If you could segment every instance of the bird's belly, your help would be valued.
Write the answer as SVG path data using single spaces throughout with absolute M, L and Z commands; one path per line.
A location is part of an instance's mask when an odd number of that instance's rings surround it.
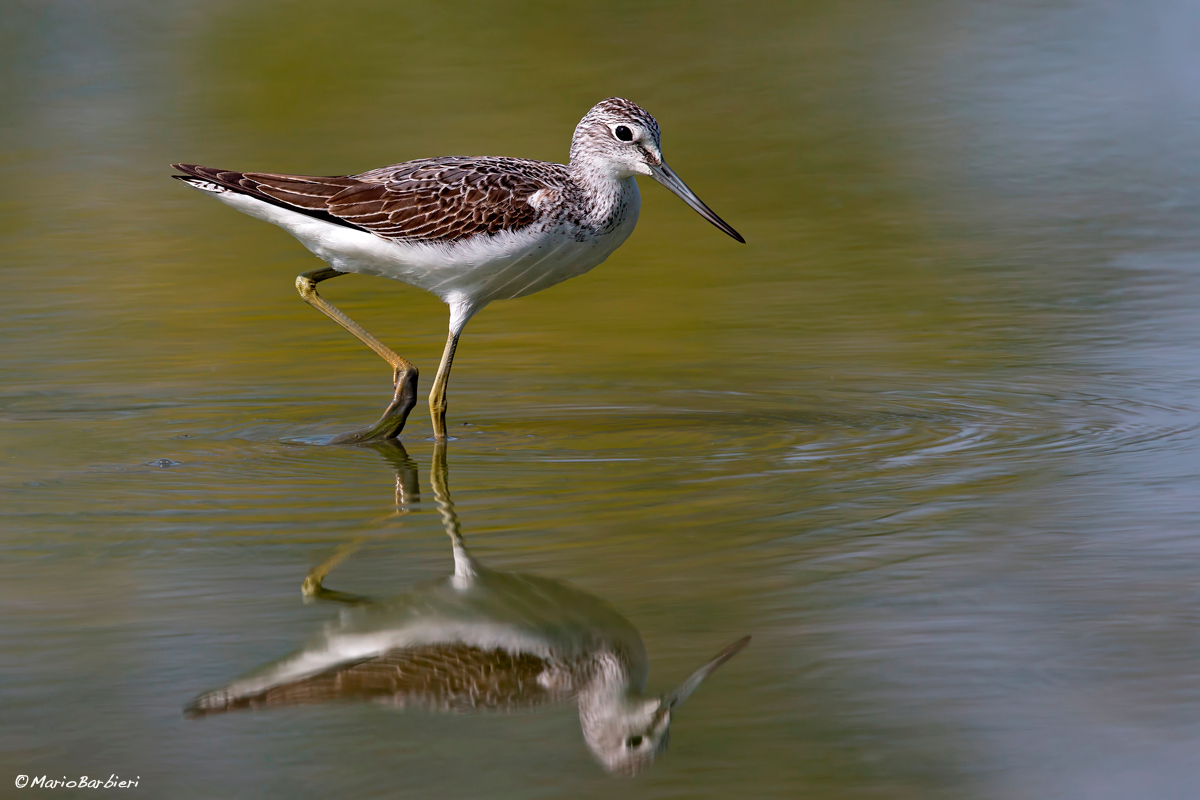
M 584 273 L 604 261 L 631 234 L 637 218 L 637 204 L 633 204 L 619 224 L 609 232 L 584 236 L 572 225 L 534 225 L 518 231 L 476 236 L 449 243 L 388 240 L 367 232 L 337 225 L 231 192 L 216 197 L 249 215 L 285 228 L 309 250 L 340 271 L 379 276 L 407 283 L 435 294 L 452 306 L 462 304 L 477 310 L 492 300 L 513 298 L 529 294 Z
M 627 238 L 629 231 L 617 230 L 599 237 L 580 239 L 567 229 L 552 228 L 479 236 L 453 243 L 394 242 L 375 239 L 384 247 L 369 242 L 361 254 L 344 251 L 320 255 L 340 270 L 380 276 L 401 281 L 433 293 L 451 305 L 463 302 L 477 309 L 494 300 L 515 298 L 533 293 L 586 272 L 600 263 Z
M 531 656 L 550 663 L 573 663 L 583 661 L 602 651 L 622 654 L 629 662 L 631 680 L 640 688 L 648 668 L 645 649 L 637 630 L 607 604 L 568 585 L 543 578 L 485 570 L 464 589 L 452 579 L 441 580 L 380 604 L 353 609 L 329 624 L 302 649 L 239 678 L 211 695 L 225 701 L 254 695 L 337 668 L 375 658 L 392 651 L 445 647 L 461 647 Z M 555 675 L 547 673 L 546 680 L 553 682 Z

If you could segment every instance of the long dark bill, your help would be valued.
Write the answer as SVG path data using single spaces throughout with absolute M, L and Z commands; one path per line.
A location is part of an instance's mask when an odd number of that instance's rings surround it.
M 675 194 L 708 221 L 740 243 L 745 243 L 744 238 L 734 229 L 704 204 L 664 161 L 659 166 L 651 167 L 653 177 Z
M 743 649 L 751 640 L 751 636 L 745 636 L 726 647 L 697 670 L 677 688 L 663 698 L 662 706 L 668 709 L 678 706 L 710 675 L 719 667 Z

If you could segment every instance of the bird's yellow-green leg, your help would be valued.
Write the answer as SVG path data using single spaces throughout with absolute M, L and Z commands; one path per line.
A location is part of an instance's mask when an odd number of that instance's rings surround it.
M 367 540 L 378 541 L 379 536 L 357 536 L 337 547 L 331 555 L 309 571 L 302 585 L 302 593 L 306 600 L 318 599 L 355 604 L 368 604 L 374 602 L 364 596 L 325 588 L 323 584 L 329 573 L 347 558 L 359 550 Z M 393 466 L 396 482 L 395 509 L 390 518 L 409 514 L 412 505 L 420 502 L 417 466 L 399 441 L 389 440 L 383 442 L 373 443 L 369 446 L 380 453 Z
M 400 433 L 416 401 L 418 378 L 419 374 L 415 365 L 401 357 L 369 333 L 340 310 L 320 296 L 315 288 L 319 282 L 345 274 L 332 268 L 324 268 L 299 275 L 296 280 L 297 289 L 305 301 L 341 326 L 373 350 L 393 367 L 394 395 L 391 403 L 377 422 L 369 427 L 339 435 L 329 442 L 335 444 L 352 444 L 392 439 Z
M 459 333 L 452 329 L 448 336 L 443 354 L 429 398 L 429 403 L 434 433 L 439 440 L 444 440 L 446 436 L 446 424 L 445 420 L 447 407 L 446 392 L 450 370 L 459 339 Z
M 324 578 L 339 564 L 348 557 L 362 547 L 363 539 L 356 539 L 337 548 L 332 555 L 310 570 L 302 585 L 302 594 L 307 599 L 316 599 L 359 604 L 370 603 L 369 599 L 359 595 L 327 589 L 323 585 Z
M 430 481 L 443 522 L 444 528 L 451 540 L 455 565 L 454 578 L 459 581 L 469 581 L 479 574 L 479 565 L 466 549 L 461 533 L 461 528 L 450 493 L 448 481 L 448 467 L 446 455 L 446 443 L 444 439 L 437 439 L 434 445 L 433 460 L 430 473 Z
M 394 519 L 411 513 L 411 507 L 420 502 L 418 470 L 416 462 L 409 456 L 401 442 L 395 438 L 368 445 L 374 450 L 380 453 L 392 467 L 395 473 L 394 510 L 380 521 Z

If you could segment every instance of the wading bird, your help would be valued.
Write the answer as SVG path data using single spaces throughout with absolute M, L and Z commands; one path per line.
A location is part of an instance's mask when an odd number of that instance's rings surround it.
M 319 177 L 225 170 L 189 164 L 172 165 L 184 174 L 173 176 L 249 215 L 284 228 L 330 267 L 300 274 L 295 282 L 302 298 L 354 335 L 393 366 L 394 397 L 381 418 L 373 426 L 334 437 L 336 444 L 375 441 L 397 436 L 416 402 L 418 370 L 317 293 L 317 283 L 351 272 L 394 279 L 434 293 L 450 307 L 449 334 L 429 398 L 435 437 L 445 438 L 448 377 L 460 334 L 469 319 L 491 301 L 527 295 L 582 274 L 604 261 L 633 232 L 641 205 L 635 175 L 654 177 L 722 231 L 741 243 L 744 239 L 704 204 L 663 161 L 658 122 L 635 102 L 611 97 L 595 105 L 574 129 L 568 165 L 507 157 L 443 157 L 411 161 L 351 176 Z
M 303 583 L 304 596 L 356 606 L 329 624 L 303 648 L 196 699 L 184 710 L 190 718 L 243 709 L 259 709 L 337 701 L 372 701 L 400 710 L 414 708 L 437 712 L 512 712 L 572 701 L 577 704 L 584 740 L 599 762 L 612 773 L 633 774 L 648 765 L 667 748 L 672 715 L 706 677 L 746 646 L 751 637 L 737 640 L 715 655 L 672 691 L 658 697 L 641 694 L 648 672 L 648 656 L 637 629 L 604 601 L 564 583 L 539 576 L 488 570 L 466 550 L 448 489 L 444 446 L 436 445 L 431 483 L 453 548 L 454 574 L 392 598 L 376 600 L 323 587 L 327 573 L 348 554 L 343 549 L 311 571 Z M 398 443 L 384 443 L 396 449 L 388 457 L 397 468 L 398 498 L 415 496 L 416 475 Z

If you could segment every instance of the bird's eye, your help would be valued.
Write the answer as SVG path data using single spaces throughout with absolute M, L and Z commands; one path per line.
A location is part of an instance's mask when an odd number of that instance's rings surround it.
M 622 125 L 618 125 L 614 130 L 614 134 L 618 140 L 628 142 L 633 140 L 633 133 L 629 127 Z
M 626 741 L 625 744 L 627 748 L 635 748 L 641 745 L 643 741 L 643 737 L 639 735 L 629 737 Z

